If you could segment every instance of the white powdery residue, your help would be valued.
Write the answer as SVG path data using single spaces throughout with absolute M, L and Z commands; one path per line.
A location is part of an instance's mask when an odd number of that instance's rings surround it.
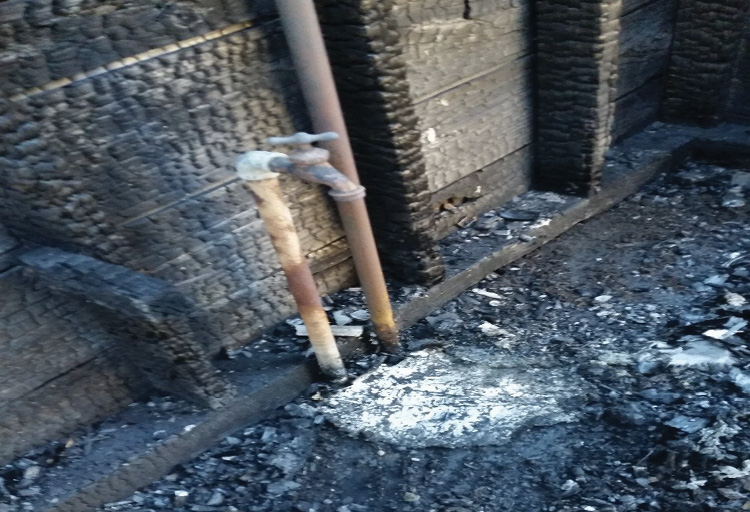
M 499 294 L 482 289 L 476 288 L 475 288 L 471 290 L 471 292 L 476 294 L 482 296 L 494 299 L 503 299 L 503 296 L 499 295 Z
M 704 332 L 703 331 L 703 335 L 715 339 L 720 340 L 724 339 L 727 335 L 728 331 L 727 329 L 712 329 Z
M 479 328 L 482 333 L 489 336 L 499 336 L 503 335 L 507 333 L 507 331 L 503 329 L 496 325 L 486 321 L 479 325 Z
M 519 409 L 511 406 L 494 406 L 490 408 L 488 415 L 490 419 L 496 421 L 501 420 L 506 421 L 511 418 L 516 417 L 520 414 Z
M 485 388 L 480 391 L 481 396 L 488 398 L 492 398 L 504 395 L 512 396 L 516 397 L 521 396 L 525 393 L 526 386 L 520 384 L 509 378 L 505 378 L 497 382 L 495 387 L 491 387 Z
M 669 364 L 673 366 L 692 366 L 703 367 L 713 365 L 726 366 L 733 365 L 736 361 L 732 355 L 728 350 L 718 347 L 706 341 L 700 341 L 688 342 L 685 347 L 681 347 L 677 349 L 664 351 L 669 357 Z
M 733 292 L 727 292 L 725 295 L 725 299 L 730 306 L 736 307 L 740 307 L 748 303 L 744 296 Z
M 673 489 L 680 490 L 696 490 L 702 487 L 707 483 L 707 479 L 697 479 L 693 477 L 690 481 L 683 482 L 679 482 L 673 485 Z
M 718 471 L 712 471 L 712 474 L 720 480 L 729 479 L 738 479 L 748 477 L 750 476 L 750 459 L 743 461 L 742 468 L 738 468 L 731 466 L 722 466 L 718 468 Z
M 613 366 L 625 366 L 631 364 L 633 361 L 633 355 L 627 353 L 619 352 L 605 352 L 599 356 L 598 361 L 604 365 Z
M 410 447 L 443 446 L 451 447 L 499 444 L 508 440 L 515 430 L 528 424 L 547 425 L 574 420 L 574 415 L 563 409 L 559 402 L 581 393 L 581 380 L 560 369 L 541 369 L 497 368 L 486 365 L 493 353 L 485 353 L 477 363 L 468 364 L 445 353 L 434 351 L 424 351 L 419 355 L 409 357 L 396 366 L 382 366 L 328 398 L 324 407 L 326 417 L 349 434 L 361 434 L 377 440 Z
M 546 201 L 551 202 L 562 204 L 566 204 L 566 199 L 560 195 L 556 193 L 552 192 L 546 192 L 538 195 L 538 199 L 539 198 Z
M 549 225 L 553 221 L 549 218 L 542 218 L 534 222 L 530 227 L 530 229 L 536 229 L 544 227 Z
M 497 383 L 497 387 L 504 393 L 510 396 L 516 397 L 524 395 L 525 386 L 522 385 L 510 378 L 503 378 Z
M 429 128 L 422 134 L 423 140 L 427 143 L 431 143 L 429 144 L 436 142 L 437 138 L 437 133 L 435 129 L 433 128 Z

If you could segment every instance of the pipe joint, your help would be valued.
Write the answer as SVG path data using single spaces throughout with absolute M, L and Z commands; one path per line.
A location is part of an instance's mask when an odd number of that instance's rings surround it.
M 364 197 L 364 187 L 356 184 L 343 174 L 333 167 L 326 163 L 315 165 L 305 165 L 293 164 L 286 171 L 304 181 L 321 184 L 329 187 L 329 194 L 337 201 L 347 201 Z
M 364 186 L 356 185 L 356 188 L 347 191 L 333 189 L 329 190 L 329 195 L 337 202 L 348 202 L 363 199 L 366 195 Z
M 235 161 L 235 168 L 239 177 L 246 181 L 257 181 L 275 178 L 279 175 L 274 169 L 278 167 L 273 160 L 281 159 L 288 160 L 287 156 L 282 153 L 265 151 L 251 151 L 243 154 Z
M 246 154 L 248 162 L 255 163 L 257 167 L 280 173 L 291 174 L 304 181 L 329 186 L 329 194 L 336 202 L 343 202 L 354 201 L 365 197 L 365 189 L 328 163 L 330 153 L 325 149 L 312 146 L 312 142 L 335 139 L 337 135 L 331 132 L 317 135 L 312 135 L 301 132 L 289 137 L 272 137 L 268 140 L 275 144 L 295 144 L 299 146 L 287 156 L 280 153 L 266 152 L 253 152 Z

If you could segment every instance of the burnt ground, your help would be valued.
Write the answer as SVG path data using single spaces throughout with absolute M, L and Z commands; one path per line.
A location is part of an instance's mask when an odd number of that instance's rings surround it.
M 178 510 L 183 511 L 435 511 L 448 512 L 511 511 L 750 511 L 750 337 L 744 324 L 750 319 L 750 226 L 747 221 L 750 169 L 731 169 L 703 163 L 689 163 L 608 212 L 578 226 L 540 250 L 499 271 L 405 332 L 406 345 L 417 354 L 438 354 L 464 362 L 474 354 L 489 354 L 515 368 L 562 370 L 584 383 L 578 396 L 565 398 L 564 407 L 575 416 L 567 421 L 524 424 L 496 444 L 415 448 L 391 444 L 368 432 L 351 436 L 334 425 L 326 405 L 340 391 L 320 383 L 271 419 L 241 431 L 127 500 L 102 507 L 102 511 Z M 489 214 L 461 232 L 469 239 L 506 226 L 507 220 L 492 220 Z M 399 363 L 373 353 L 352 364 L 359 372 Z M 6 482 L 9 494 L 34 486 L 32 479 Z M 342 300 L 334 306 L 343 312 L 360 307 Z

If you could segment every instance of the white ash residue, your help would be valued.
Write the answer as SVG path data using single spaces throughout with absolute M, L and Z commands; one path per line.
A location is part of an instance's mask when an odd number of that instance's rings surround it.
M 496 354 L 485 353 L 487 364 L 466 364 L 439 351 L 420 351 L 394 366 L 383 366 L 357 380 L 350 386 L 333 395 L 325 405 L 326 417 L 341 429 L 353 435 L 362 434 L 371 439 L 409 447 L 458 447 L 500 444 L 508 440 L 515 431 L 526 426 L 539 426 L 574 421 L 576 416 L 563 402 L 581 394 L 581 382 L 564 370 L 544 368 L 503 368 L 491 363 Z

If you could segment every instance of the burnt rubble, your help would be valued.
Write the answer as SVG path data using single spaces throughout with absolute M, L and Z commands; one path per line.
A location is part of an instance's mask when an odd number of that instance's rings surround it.
M 342 391 L 325 384 L 314 384 L 303 397 L 279 410 L 275 417 L 235 433 L 189 463 L 175 467 L 169 475 L 127 499 L 102 507 L 101 512 L 174 510 L 196 512 L 265 511 L 500 511 L 733 511 L 750 509 L 750 435 L 746 429 L 750 412 L 750 232 L 746 205 L 727 204 L 726 197 L 748 199 L 747 170 L 691 161 L 610 211 L 577 227 L 531 255 L 491 275 L 407 331 L 408 359 L 434 353 L 457 364 L 488 364 L 512 370 L 570 374 L 583 384 L 575 395 L 563 397 L 558 404 L 574 420 L 550 424 L 524 423 L 502 440 L 449 448 L 391 443 L 366 433 L 351 437 L 335 426 L 333 404 Z M 43 458 L 28 457 L 4 468 L 0 511 L 34 510 L 28 497 L 46 470 Z M 364 323 L 358 293 L 347 292 L 328 303 L 332 318 L 348 325 Z M 399 367 L 398 361 L 373 352 L 351 365 L 359 373 Z M 256 350 L 301 351 L 291 324 L 277 328 L 286 344 L 263 343 Z M 482 236 L 482 226 L 465 227 L 464 236 Z M 423 380 L 406 378 L 405 386 L 421 387 Z M 226 355 L 232 358 L 250 357 L 239 350 Z

